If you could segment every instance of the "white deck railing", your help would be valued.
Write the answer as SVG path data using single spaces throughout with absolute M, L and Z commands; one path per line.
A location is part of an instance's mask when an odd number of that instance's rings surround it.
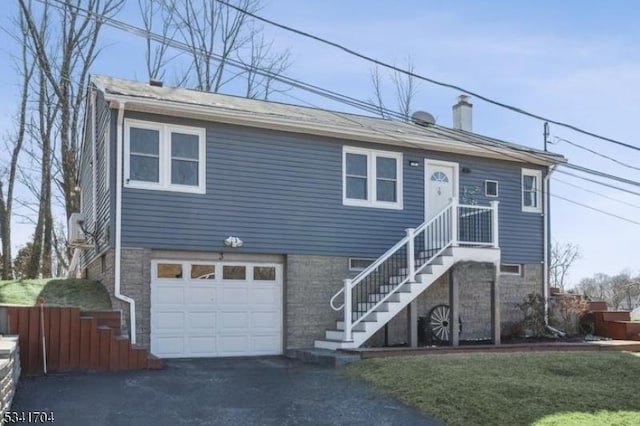
M 416 228 L 406 228 L 406 236 L 355 277 L 343 280 L 343 286 L 330 300 L 331 307 L 335 310 L 344 310 L 344 341 L 352 341 L 352 331 L 354 326 L 362 321 L 384 303 L 407 282 L 415 282 L 415 277 L 448 248 L 453 246 L 498 247 L 498 201 L 492 201 L 489 206 L 459 205 L 455 197 L 441 212 Z M 335 302 L 341 293 L 345 297 L 342 305 L 336 307 Z

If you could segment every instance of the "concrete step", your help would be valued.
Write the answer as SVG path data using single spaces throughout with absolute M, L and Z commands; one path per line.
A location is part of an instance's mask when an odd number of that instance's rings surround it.
M 336 340 L 339 341 L 343 341 L 344 339 L 344 331 L 340 330 L 326 330 L 325 333 L 325 339 L 328 340 L 332 341 Z M 363 331 L 352 331 L 352 336 L 357 336 L 358 334 L 362 334 L 365 332 Z
M 303 348 L 301 349 L 290 349 L 285 352 L 285 356 L 289 358 L 298 360 L 302 362 L 328 367 L 338 368 L 359 360 L 361 356 L 352 354 L 346 354 L 339 351 L 316 348 Z
M 373 294 L 369 294 L 369 300 L 370 302 L 374 302 L 376 303 L 384 299 L 388 294 L 389 293 L 371 293 Z M 399 295 L 394 293 L 388 297 L 387 301 L 392 302 L 398 302 L 400 297 Z
M 376 302 L 358 302 L 357 305 L 357 311 L 361 313 L 365 313 L 374 308 L 374 306 L 378 303 Z M 381 304 L 374 310 L 377 312 L 387 312 L 388 310 L 388 303 L 390 302 L 385 302 Z
M 364 321 L 360 322 L 354 326 L 352 328 L 353 331 L 365 331 L 366 323 L 367 322 L 372 322 L 370 321 Z M 343 331 L 344 329 L 344 321 L 337 321 L 336 324 L 336 330 Z

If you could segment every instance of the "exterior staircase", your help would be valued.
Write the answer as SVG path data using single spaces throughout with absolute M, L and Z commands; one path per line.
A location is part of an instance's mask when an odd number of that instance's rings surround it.
M 324 339 L 315 341 L 315 347 L 327 349 L 356 348 L 360 346 L 377 331 L 387 323 L 448 270 L 454 264 L 453 249 L 449 248 L 430 263 L 420 274 L 415 275 L 415 281 L 405 283 L 396 287 L 393 283 L 403 281 L 406 276 L 406 268 L 400 268 L 397 276 L 391 276 L 390 283 L 379 287 L 379 291 L 368 295 L 369 300 L 365 302 L 358 302 L 358 311 L 366 312 L 373 308 L 352 330 L 352 342 L 345 341 L 344 320 L 336 321 L 336 330 L 326 330 Z M 384 298 L 395 288 L 394 294 L 390 297 Z M 354 312 L 352 317 L 358 320 L 359 314 Z M 377 303 L 384 299 L 384 303 Z
M 498 219 L 497 202 L 493 202 L 491 206 L 459 205 L 455 198 L 440 213 L 416 228 L 407 228 L 405 237 L 353 279 L 345 279 L 343 288 L 334 295 L 329 304 L 336 311 L 343 310 L 343 319 L 336 322 L 335 329 L 326 331 L 324 339 L 315 340 L 315 348 L 336 350 L 360 347 L 372 336 L 437 280 L 459 260 L 474 260 L 498 262 L 500 257 L 498 246 Z M 336 302 L 341 296 L 344 301 L 342 305 L 336 307 Z

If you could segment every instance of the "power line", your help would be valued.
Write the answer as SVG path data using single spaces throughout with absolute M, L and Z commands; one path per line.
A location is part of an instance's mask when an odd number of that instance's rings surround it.
M 219 55 L 195 48 L 186 44 L 146 30 L 113 18 L 93 13 L 82 7 L 73 5 L 68 5 L 60 0 L 52 0 L 60 5 L 51 5 L 61 10 L 63 5 L 72 7 L 81 12 L 86 16 L 90 15 L 95 19 L 101 19 L 104 24 L 140 37 L 152 39 L 159 43 L 163 43 L 171 47 L 221 62 L 223 61 L 237 68 L 247 71 L 253 71 L 260 75 L 266 76 L 289 85 L 330 99 L 339 102 L 377 114 L 381 111 L 394 118 L 405 119 L 404 115 L 390 109 L 374 105 L 369 102 L 350 97 L 279 74 L 263 70 L 258 67 L 245 64 L 229 58 L 223 58 Z M 475 146 L 480 146 L 493 153 L 497 153 L 521 161 L 526 161 L 525 157 L 518 157 L 490 148 L 479 142 L 473 142 L 461 138 L 457 132 L 438 126 L 430 126 L 430 130 L 453 140 Z M 521 154 L 521 150 L 498 141 L 492 142 L 487 141 L 484 143 L 494 146 L 508 149 Z M 405 142 L 420 149 L 425 147 L 402 140 Z M 369 128 L 382 134 L 391 135 L 385 132 L 369 127 Z M 417 125 L 414 129 L 420 132 L 424 129 Z M 49 0 L 36 0 L 47 5 Z M 394 135 L 394 139 L 403 140 Z
M 640 205 L 635 204 L 624 201 L 614 197 L 609 196 L 600 192 L 588 189 L 581 186 L 563 180 L 556 177 L 553 182 L 559 182 L 566 185 L 579 189 L 586 192 L 591 193 L 610 200 L 636 208 L 640 209 Z
M 203 50 L 158 34 L 110 17 L 92 12 L 79 6 L 66 4 L 59 0 L 53 0 L 57 4 L 50 4 L 48 0 L 36 0 L 45 5 L 50 5 L 62 11 L 62 5 L 72 7 L 86 16 L 90 16 L 94 19 L 99 19 L 105 24 L 112 27 L 144 38 L 148 38 L 171 47 L 204 57 L 208 59 L 223 62 L 241 70 L 254 72 L 257 74 L 280 82 L 338 102 L 376 114 L 381 111 L 388 115 L 400 119 L 405 117 L 401 114 L 382 107 L 378 107 L 364 101 L 322 88 L 284 75 L 264 70 L 256 66 L 246 64 L 228 57 L 224 58 L 220 55 Z
M 228 58 L 223 58 L 216 54 L 205 52 L 201 49 L 194 48 L 184 43 L 176 41 L 107 16 L 96 14 L 78 6 L 72 5 L 76 10 L 81 11 L 87 16 L 91 16 L 95 19 L 100 19 L 106 24 L 115 28 L 146 38 L 150 38 L 160 43 L 164 43 L 172 47 L 219 61 L 224 61 L 235 67 L 248 71 L 252 71 L 285 83 L 337 101 L 352 106 L 370 111 L 379 112 L 380 108 L 364 101 L 353 98 L 284 76 L 275 74 Z M 525 161 L 525 158 L 512 155 L 491 148 L 483 143 L 475 142 L 460 138 L 454 131 L 431 125 L 430 130 L 454 140 L 482 148 L 488 151 L 501 154 L 519 161 Z M 640 186 L 640 183 L 609 175 L 579 166 L 566 165 L 586 173 L 590 173 L 631 184 Z M 496 141 L 494 146 L 508 149 L 521 154 L 520 150 L 505 144 L 500 144 Z M 396 135 L 392 135 L 394 138 L 416 147 L 423 149 L 420 145 L 406 141 Z M 385 112 L 391 115 L 405 117 L 399 113 L 385 108 Z M 391 135 L 380 130 L 365 126 L 382 134 Z M 48 0 L 37 0 L 41 3 L 48 4 Z M 52 0 L 59 4 L 64 4 L 59 0 Z M 51 5 L 55 7 L 61 10 L 61 6 Z M 339 116 L 348 121 L 344 115 Z M 415 129 L 422 130 L 417 125 Z
M 573 146 L 591 153 L 596 155 L 614 162 L 625 167 L 626 167 L 640 171 L 640 167 L 637 167 L 621 161 L 592 149 L 586 147 L 566 139 L 555 136 L 555 143 L 560 142 L 564 142 Z
M 511 105 L 500 102 L 459 86 L 429 78 L 381 61 L 358 52 L 345 46 L 309 33 L 274 21 L 263 17 L 222 0 L 213 0 L 253 18 L 268 24 L 336 48 L 341 50 L 351 55 L 355 56 L 383 67 L 429 83 L 459 91 L 489 103 L 535 119 L 555 124 L 589 136 L 635 150 L 640 151 L 640 147 L 623 142 L 585 130 L 573 125 L 548 118 L 539 115 Z
M 603 186 L 618 190 L 624 192 L 628 193 L 633 195 L 640 196 L 640 192 L 636 192 L 628 189 L 623 188 L 603 182 L 593 179 L 571 173 L 566 171 L 560 170 L 556 170 L 557 173 L 561 173 L 570 176 Z
M 621 216 L 590 206 L 555 194 L 550 194 L 551 196 L 568 202 L 600 213 L 622 220 L 633 224 L 640 225 L 640 222 Z
M 629 185 L 636 186 L 640 187 L 640 182 L 624 178 L 606 173 L 596 170 L 573 164 L 566 163 L 568 164 L 562 164 L 562 166 L 575 170 L 605 178 L 618 181 Z

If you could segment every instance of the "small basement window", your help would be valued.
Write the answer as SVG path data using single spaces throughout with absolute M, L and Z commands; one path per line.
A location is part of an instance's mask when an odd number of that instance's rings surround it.
M 352 271 L 362 271 L 372 264 L 375 260 L 376 259 L 370 258 L 349 258 L 349 270 Z
M 500 267 L 500 273 L 503 275 L 513 275 L 522 276 L 522 265 L 520 264 L 501 264 Z
M 490 197 L 497 197 L 498 195 L 498 181 L 490 180 L 485 180 L 485 196 Z

